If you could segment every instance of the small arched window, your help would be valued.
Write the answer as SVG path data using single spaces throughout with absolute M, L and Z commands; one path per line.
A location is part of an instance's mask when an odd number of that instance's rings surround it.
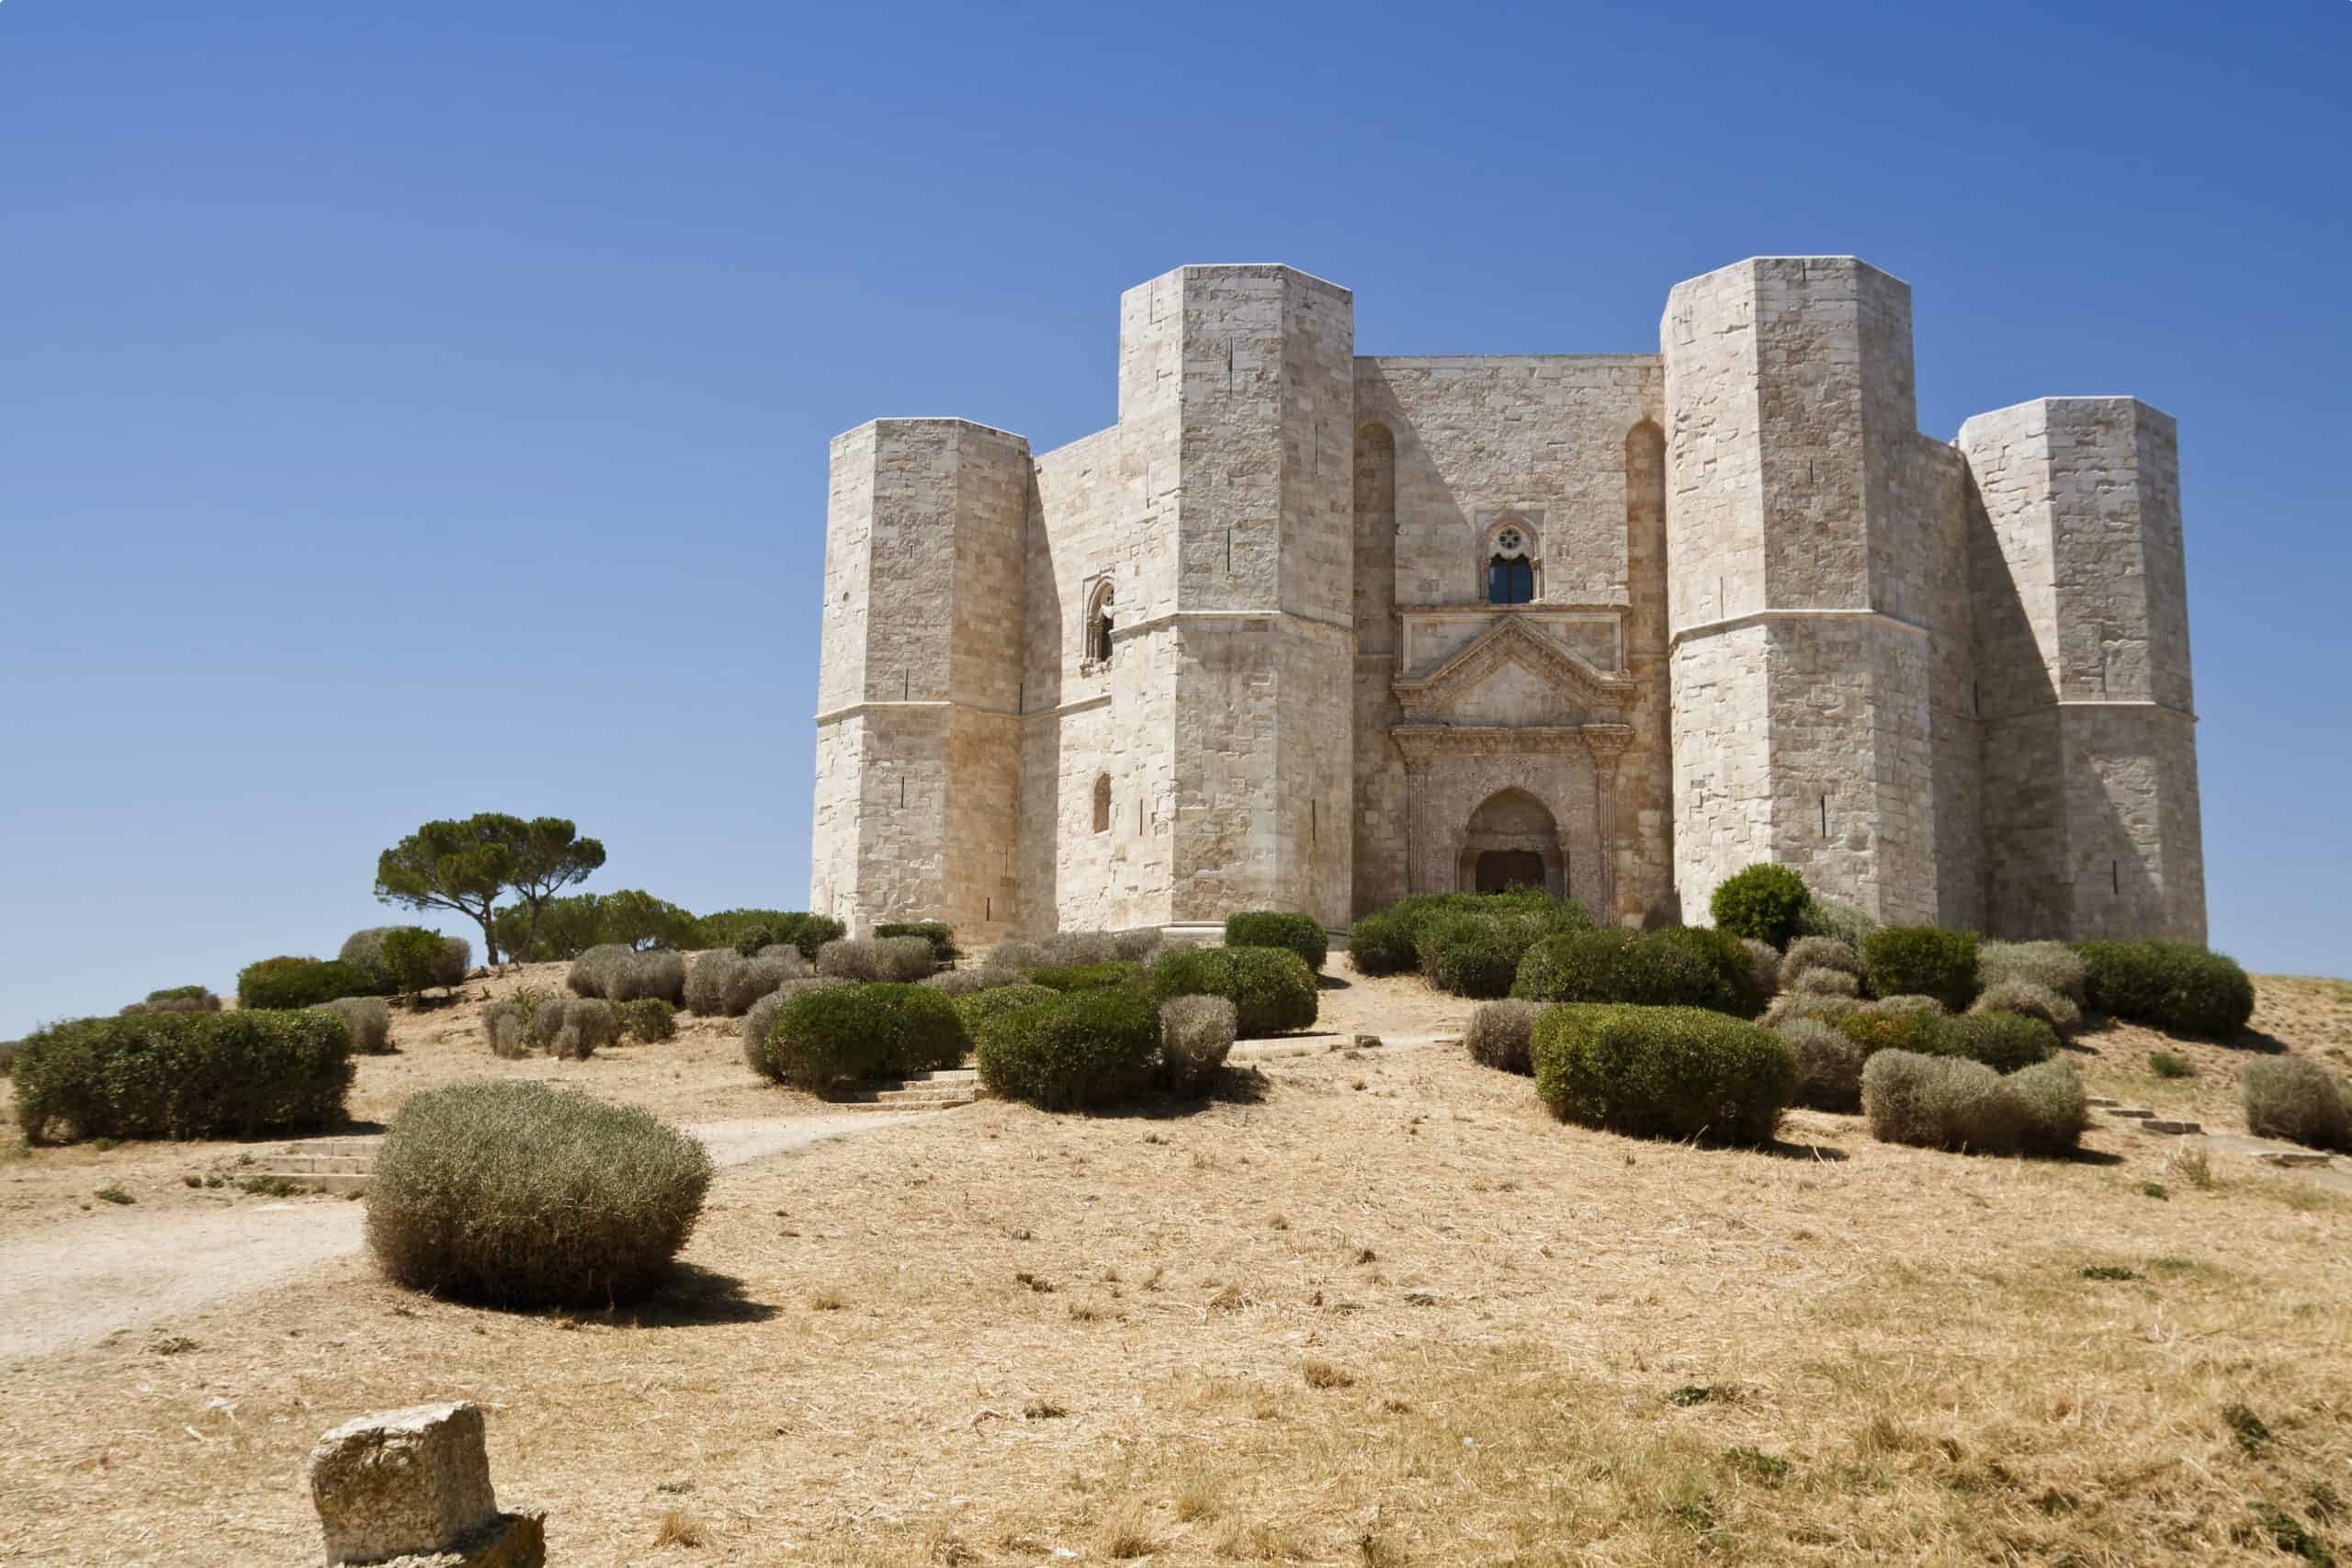
M 1518 521 L 1507 519 L 1488 532 L 1489 557 L 1487 562 L 1487 603 L 1497 604 L 1532 604 L 1535 596 L 1536 571 L 1535 542 L 1531 532 Z
M 1113 614 L 1114 590 L 1107 580 L 1098 587 L 1091 599 L 1085 630 L 1083 660 L 1087 662 L 1097 664 L 1107 663 L 1112 658 L 1112 634 L 1114 623 Z
M 1112 786 L 1109 775 L 1105 773 L 1098 775 L 1093 787 L 1092 810 L 1092 831 L 1096 833 L 1107 832 L 1111 825 L 1112 805 Z

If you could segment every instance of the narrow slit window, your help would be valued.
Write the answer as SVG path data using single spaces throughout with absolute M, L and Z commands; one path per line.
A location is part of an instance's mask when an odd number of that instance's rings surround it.
M 1097 833 L 1108 832 L 1111 825 L 1112 803 L 1112 789 L 1110 776 L 1105 773 L 1098 775 L 1093 787 L 1092 816 L 1092 830 Z

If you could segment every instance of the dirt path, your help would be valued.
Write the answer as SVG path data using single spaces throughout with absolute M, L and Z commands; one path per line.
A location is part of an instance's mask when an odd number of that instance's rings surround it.
M 278 1284 L 361 1248 L 364 1237 L 364 1203 L 313 1199 L 233 1208 L 211 1214 L 121 1213 L 93 1217 L 70 1234 L 0 1241 L 0 1362 L 17 1361 L 165 1318 L 221 1297 Z M 886 1115 L 865 1113 L 719 1121 L 689 1125 L 723 1169 L 854 1133 L 929 1120 L 926 1114 Z

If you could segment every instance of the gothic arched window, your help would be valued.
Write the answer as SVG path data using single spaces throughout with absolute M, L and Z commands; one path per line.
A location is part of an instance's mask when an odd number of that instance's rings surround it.
M 1098 775 L 1093 787 L 1092 814 L 1092 832 L 1101 833 L 1108 831 L 1111 825 L 1112 807 L 1112 786 L 1109 775 L 1105 773 Z
M 1530 531 L 1516 520 L 1506 520 L 1492 529 L 1487 536 L 1490 553 L 1487 565 L 1487 603 L 1498 604 L 1520 604 L 1532 602 L 1535 596 L 1535 542 Z
M 1098 587 L 1091 600 L 1085 628 L 1083 660 L 1090 663 L 1107 663 L 1112 657 L 1114 587 L 1107 580 Z

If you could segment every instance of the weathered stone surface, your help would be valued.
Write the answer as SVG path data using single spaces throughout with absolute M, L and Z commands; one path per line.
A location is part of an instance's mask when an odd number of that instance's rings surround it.
M 976 941 L 1061 929 L 1213 925 L 1238 908 L 1298 909 L 1336 927 L 1408 894 L 1534 879 L 1619 922 L 1702 918 L 1717 882 L 1762 859 L 1795 866 L 1816 890 L 1892 921 L 1933 920 L 2008 938 L 2204 933 L 2204 903 L 2175 429 L 2166 416 L 2130 398 L 2045 399 L 1972 418 L 1951 445 L 1917 430 L 1909 286 L 1851 257 L 1754 257 L 1675 287 L 1654 355 L 1358 357 L 1349 291 L 1280 265 L 1182 266 L 1121 297 L 1117 422 L 1051 452 L 967 420 L 877 420 L 834 441 L 823 612 L 811 905 L 865 930 L 885 918 L 945 918 Z M 1523 567 L 1532 598 L 1489 604 L 1487 565 Z
M 411 1553 L 434 1553 L 491 1520 L 497 1511 L 486 1457 L 482 1413 L 469 1401 L 421 1405 L 363 1416 L 329 1431 L 315 1444 L 308 1462 L 308 1481 L 323 1526 L 328 1563 L 372 1563 Z

